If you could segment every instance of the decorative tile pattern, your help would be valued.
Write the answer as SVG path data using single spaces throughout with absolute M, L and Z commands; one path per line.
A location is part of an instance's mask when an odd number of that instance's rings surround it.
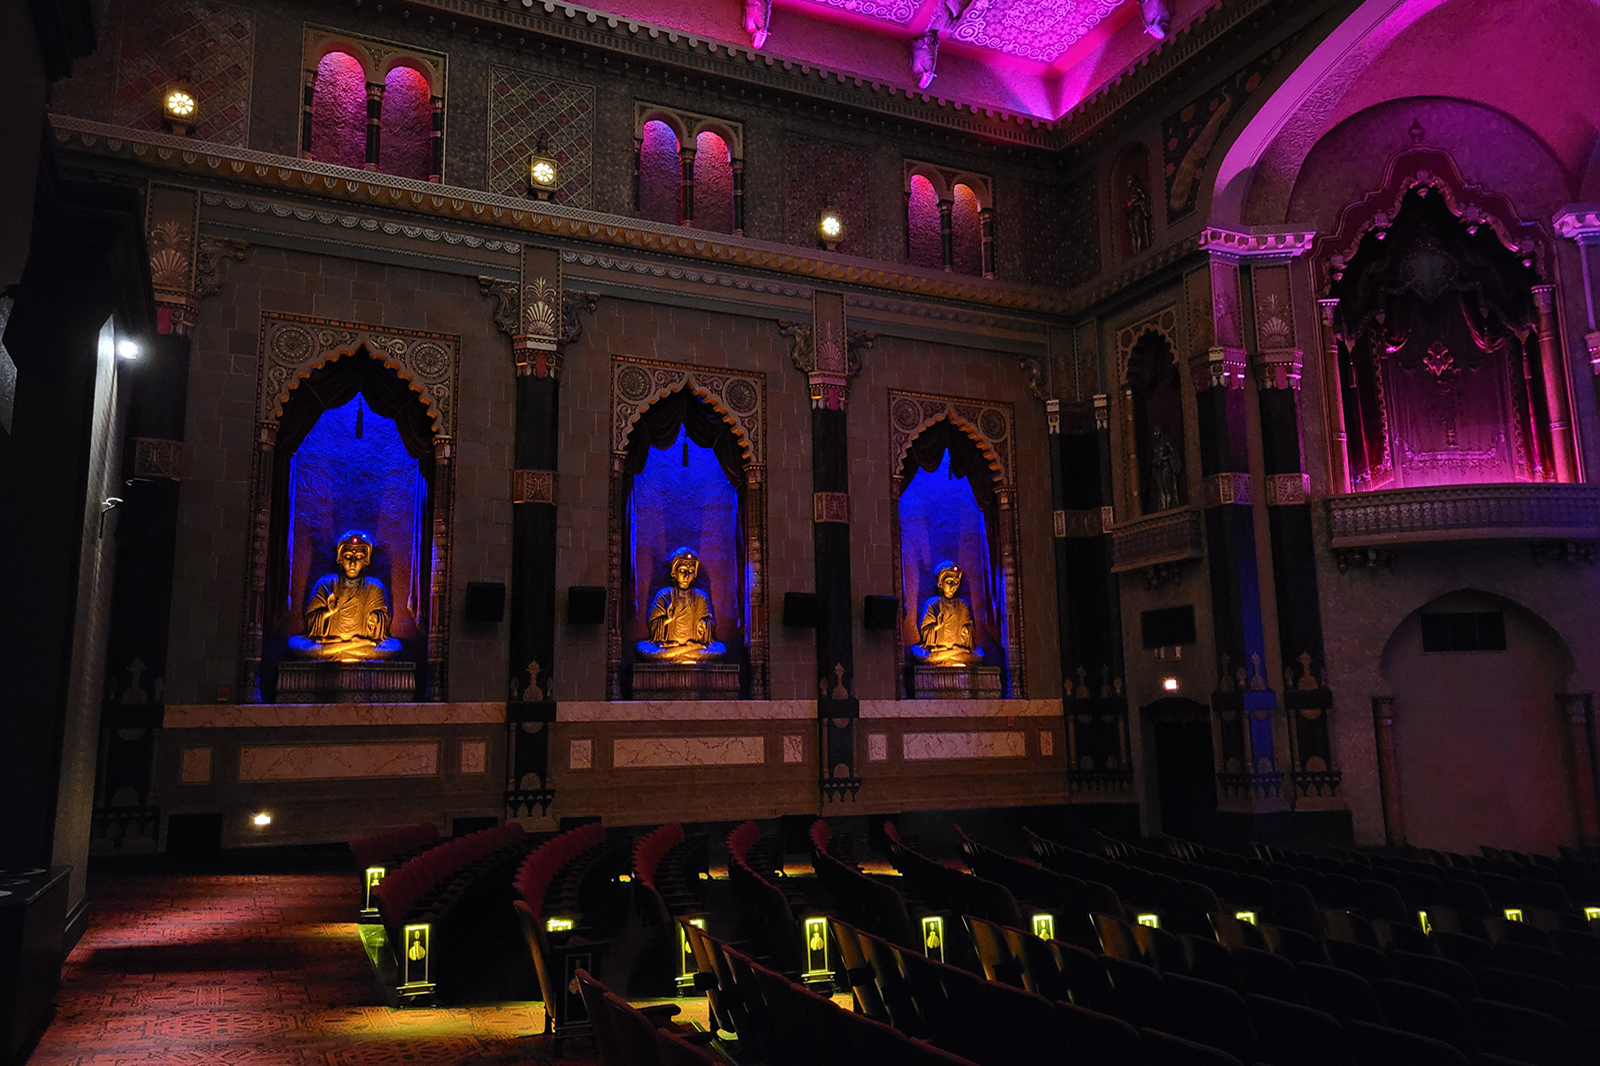
M 867 737 L 868 755 L 868 762 L 887 762 L 887 735 L 883 733 L 869 733 Z
M 902 736 L 902 755 L 906 761 L 999 758 L 1017 758 L 1026 756 L 1026 734 L 1019 731 L 997 731 L 993 732 L 935 732 L 907 733 Z
M 185 747 L 181 754 L 180 782 L 184 784 L 209 784 L 212 778 L 213 750 L 209 747 Z
M 697 736 L 616 738 L 613 743 L 613 766 L 617 769 L 700 766 L 728 766 L 759 765 L 765 762 L 765 736 Z
M 190 80 L 201 103 L 201 115 L 193 133 L 201 140 L 239 146 L 247 144 L 253 57 L 253 21 L 248 11 L 211 0 L 159 0 L 151 5 L 114 5 L 123 12 L 118 29 L 114 123 L 144 130 L 161 130 L 160 93 L 169 81 L 181 76 Z
M 394 777 L 434 776 L 438 771 L 439 746 L 437 741 L 249 747 L 240 748 L 238 781 L 292 781 Z
M 496 66 L 491 68 L 488 128 L 489 140 L 485 184 L 490 192 L 523 197 L 528 194 L 527 163 L 543 136 L 545 150 L 557 160 L 560 181 L 552 200 L 577 208 L 593 207 L 593 158 L 595 87 L 510 68 Z
M 850 13 L 899 25 L 907 24 L 916 12 L 917 5 L 910 0 L 811 0 L 811 2 Z
M 585 770 L 592 769 L 593 763 L 593 739 L 571 739 L 569 746 L 569 769 L 576 770 Z
M 480 775 L 486 773 L 487 749 L 487 743 L 482 740 L 466 740 L 461 742 L 459 753 L 459 772 L 463 775 Z
M 958 40 L 1044 63 L 1052 62 L 1090 32 L 1121 4 L 1123 0 L 975 0 L 955 28 L 953 36 Z

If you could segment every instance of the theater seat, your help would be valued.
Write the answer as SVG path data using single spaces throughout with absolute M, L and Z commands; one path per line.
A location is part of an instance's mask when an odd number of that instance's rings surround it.
M 1251 993 L 1245 997 L 1259 1043 L 1258 1061 L 1277 1066 L 1352 1066 L 1352 1058 L 1344 1030 L 1336 1018 L 1317 1010 Z
M 1322 942 L 1330 962 L 1337 967 L 1360 975 L 1371 982 L 1390 976 L 1390 965 L 1384 953 L 1373 947 L 1339 940 L 1327 939 Z
M 1225 1051 L 1246 1063 L 1255 1061 L 1257 1041 L 1250 1015 L 1243 999 L 1230 989 L 1192 978 L 1170 975 L 1165 980 L 1168 1006 L 1172 1016 L 1172 1033 Z
M 1357 1066 L 1469 1066 L 1469 1060 L 1449 1044 L 1385 1027 L 1353 1020 L 1345 1028 Z
M 1307 1001 L 1294 963 L 1287 959 L 1271 953 L 1248 948 L 1236 948 L 1231 952 L 1244 992 L 1257 994 L 1305 1006 Z
M 1243 1066 L 1237 1058 L 1223 1051 L 1174 1036 L 1157 1030 L 1147 1029 L 1141 1031 L 1141 1038 L 1148 1066 Z
M 1572 1032 L 1566 1025 L 1549 1015 L 1518 1007 L 1479 999 L 1467 1004 L 1467 1013 L 1480 1047 L 1487 1052 L 1526 1062 L 1536 1066 L 1587 1066 Z
M 1331 966 L 1311 963 L 1302 963 L 1297 967 L 1302 986 L 1306 993 L 1308 1005 L 1332 1016 L 1342 1023 L 1360 1021 L 1381 1025 L 1384 1020 L 1376 995 L 1370 983 L 1360 976 Z
M 1058 1003 L 1057 1007 L 1074 1061 L 1089 1064 L 1121 1064 L 1142 1062 L 1144 1055 L 1137 1030 L 1119 1019 L 1067 1003 Z
M 1479 1049 L 1462 1005 L 1450 997 L 1428 988 L 1394 980 L 1383 980 L 1375 983 L 1374 988 L 1382 1005 L 1387 1024 L 1394 1028 L 1449 1043 L 1464 1055 L 1474 1055 Z
M 691 1043 L 676 1033 L 661 1029 L 656 1032 L 662 1066 L 726 1066 L 726 1060 L 708 1048 Z
M 1434 956 L 1396 950 L 1390 953 L 1389 962 L 1395 979 L 1430 988 L 1450 996 L 1463 1003 L 1478 997 L 1477 987 L 1470 971 L 1459 963 Z
M 1110 983 L 1111 995 L 1108 1005 L 1108 1012 L 1137 1028 L 1170 1026 L 1169 1016 L 1163 976 L 1150 967 L 1102 955 L 1100 959 Z

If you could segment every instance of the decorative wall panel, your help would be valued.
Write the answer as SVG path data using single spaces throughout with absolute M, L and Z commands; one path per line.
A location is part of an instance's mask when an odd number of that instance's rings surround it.
M 240 749 L 238 781 L 242 782 L 265 781 L 287 781 L 395 777 L 432 777 L 438 772 L 439 743 L 431 740 L 419 742 L 397 742 L 362 744 L 347 744 L 248 746 Z
M 620 769 L 666 767 L 759 765 L 765 762 L 765 737 L 756 736 L 697 736 L 616 738 L 613 743 L 613 768 Z
M 902 755 L 906 761 L 994 758 L 1019 758 L 1027 755 L 1026 734 L 1020 731 L 997 731 L 993 732 L 940 732 L 906 733 L 902 735 Z
M 527 168 L 530 155 L 539 148 L 542 136 L 545 149 L 559 164 L 559 186 L 553 196 L 553 201 L 582 209 L 594 207 L 593 159 L 595 87 L 507 67 L 493 66 L 490 71 L 487 157 L 485 186 L 491 192 L 518 197 L 528 194 Z
M 114 124 L 152 131 L 161 130 L 161 94 L 167 83 L 182 76 L 194 87 L 201 103 L 200 115 L 194 131 L 196 139 L 243 147 L 248 141 L 254 36 L 253 17 L 244 9 L 211 0 L 160 0 L 152 5 L 119 4 Z

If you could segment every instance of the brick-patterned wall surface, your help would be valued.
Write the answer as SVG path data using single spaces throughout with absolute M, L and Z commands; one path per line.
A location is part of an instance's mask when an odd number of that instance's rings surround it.
M 1043 405 L 1026 394 L 1024 375 L 1014 356 L 881 335 L 865 355 L 863 370 L 851 387 L 849 412 L 853 598 L 856 612 L 856 696 L 863 699 L 894 699 L 895 631 L 869 631 L 861 628 L 860 608 L 866 595 L 899 596 L 899 562 L 892 554 L 891 517 L 895 506 L 889 450 L 888 391 L 897 389 L 1011 402 L 1015 411 L 1017 501 L 1020 534 L 1017 563 L 1021 586 L 1028 697 L 1049 698 L 1060 693 L 1050 481 Z
M 466 626 L 461 618 L 467 581 L 509 581 L 511 512 L 509 489 L 513 411 L 510 341 L 496 331 L 473 278 L 256 246 L 233 269 L 220 294 L 204 302 L 194 332 L 186 431 L 194 468 L 181 493 L 167 698 L 170 703 L 209 702 L 235 681 L 244 585 L 260 313 L 268 310 L 460 335 L 462 355 L 457 402 L 450 699 L 462 701 L 502 699 L 507 688 L 506 624 Z
M 610 437 L 610 359 L 616 355 L 766 373 L 767 589 L 769 599 L 770 689 L 772 699 L 814 698 L 814 631 L 786 629 L 781 625 L 783 593 L 814 588 L 809 393 L 805 377 L 794 369 L 775 317 L 750 317 L 602 297 L 592 319 L 586 316 L 582 338 L 572 346 L 562 366 L 558 500 L 557 587 L 607 584 Z M 606 631 L 602 625 L 570 626 L 558 610 L 557 662 L 552 691 L 557 700 L 605 700 Z
M 488 116 L 488 156 L 484 184 L 489 191 L 511 195 L 526 195 L 528 157 L 541 146 L 558 161 L 560 182 L 553 201 L 581 208 L 593 207 L 593 154 L 595 99 L 594 86 L 509 67 L 494 66 L 489 77 Z
M 1067 186 L 1001 175 L 996 178 L 996 215 L 998 271 L 1002 278 L 1063 289 L 1087 282 L 1101 272 L 1101 257 L 1096 186 L 1092 175 Z
M 113 122 L 149 131 L 161 129 L 160 97 L 164 86 L 174 78 L 184 77 L 193 85 L 202 107 L 194 135 L 205 140 L 243 147 L 248 140 L 255 22 L 249 10 L 211 0 L 162 0 L 148 5 L 116 5 L 120 16 L 115 20 L 116 80 Z
M 784 241 L 797 246 L 814 245 L 817 219 L 821 210 L 830 203 L 842 213 L 848 227 L 838 249 L 841 253 L 862 256 L 871 254 L 873 221 L 868 192 L 868 166 L 866 154 L 861 148 L 842 142 L 791 134 L 784 153 L 785 196 Z

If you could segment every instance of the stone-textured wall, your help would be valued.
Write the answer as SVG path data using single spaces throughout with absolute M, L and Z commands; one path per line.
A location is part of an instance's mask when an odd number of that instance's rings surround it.
M 172 703 L 209 702 L 234 683 L 239 651 L 257 379 L 258 330 L 262 311 L 289 312 L 342 321 L 457 334 L 462 340 L 457 405 L 450 697 L 455 701 L 504 698 L 507 664 L 505 625 L 466 625 L 461 618 L 467 581 L 509 581 L 511 507 L 512 369 L 507 338 L 495 331 L 475 279 L 255 245 L 232 270 L 220 294 L 203 303 L 194 335 L 186 434 L 193 456 L 193 475 L 182 487 L 167 693 Z

